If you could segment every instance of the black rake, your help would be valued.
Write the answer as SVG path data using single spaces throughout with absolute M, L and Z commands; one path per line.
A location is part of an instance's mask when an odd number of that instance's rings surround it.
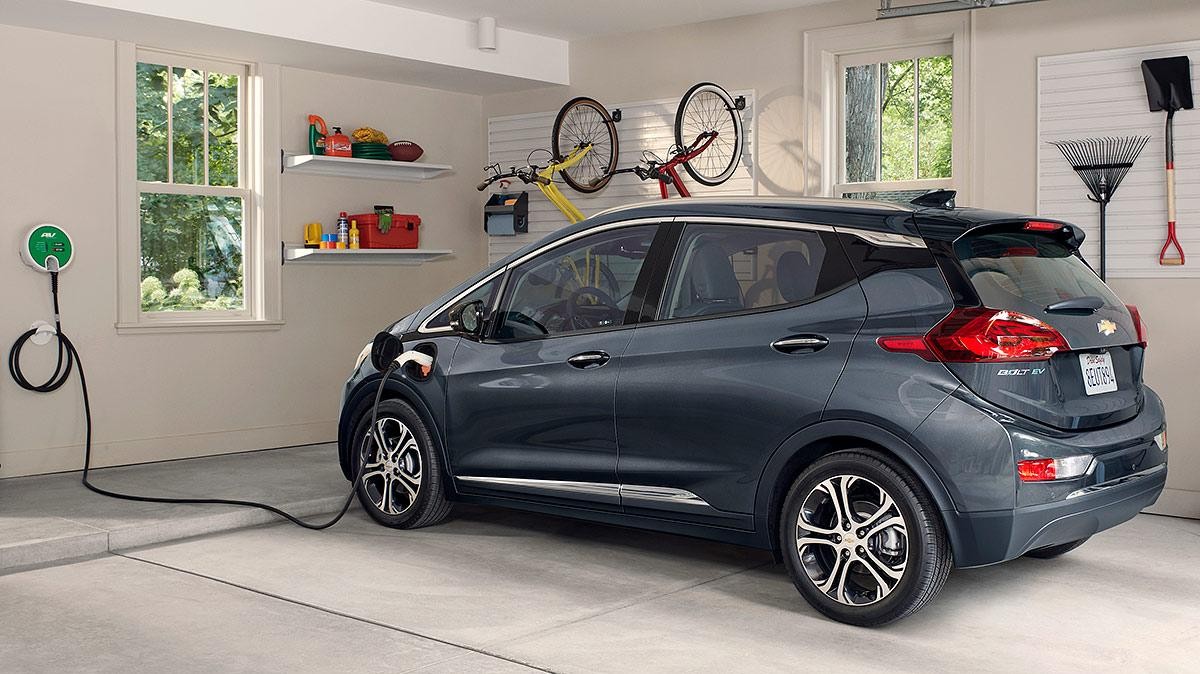
M 1106 268 L 1106 208 L 1149 140 L 1150 136 L 1138 136 L 1087 138 L 1049 142 L 1059 149 L 1090 192 L 1089 199 L 1099 205 L 1099 276 L 1104 280 Z

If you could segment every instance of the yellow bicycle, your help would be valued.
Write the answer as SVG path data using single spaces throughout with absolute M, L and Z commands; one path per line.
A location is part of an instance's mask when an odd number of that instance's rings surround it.
M 478 191 L 483 191 L 494 182 L 515 178 L 526 184 L 536 185 L 546 198 L 560 210 L 571 224 L 582 221 L 586 216 L 571 202 L 559 188 L 554 179 L 556 173 L 564 171 L 580 163 L 593 150 L 593 145 L 587 144 L 574 147 L 565 157 L 558 159 L 553 157 L 545 167 L 532 163 L 532 152 L 525 167 L 510 167 L 507 172 L 503 171 L 498 163 L 485 167 L 485 171 L 492 172 L 489 177 L 477 185 Z

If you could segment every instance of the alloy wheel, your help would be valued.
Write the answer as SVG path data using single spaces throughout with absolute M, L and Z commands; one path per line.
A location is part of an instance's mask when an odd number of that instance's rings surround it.
M 817 590 L 837 602 L 850 606 L 865 606 L 881 601 L 895 589 L 903 577 L 909 558 L 908 525 L 894 498 L 875 482 L 857 475 L 842 474 L 827 478 L 812 488 L 801 505 L 796 522 L 796 545 L 802 567 Z
M 423 476 L 421 452 L 416 437 L 405 423 L 395 417 L 384 417 L 377 421 L 377 435 L 381 438 L 382 448 L 375 438 L 375 434 L 367 433 L 363 439 L 362 460 L 366 462 L 362 479 L 362 483 L 369 499 L 381 512 L 390 515 L 400 515 L 413 506 L 420 492 Z

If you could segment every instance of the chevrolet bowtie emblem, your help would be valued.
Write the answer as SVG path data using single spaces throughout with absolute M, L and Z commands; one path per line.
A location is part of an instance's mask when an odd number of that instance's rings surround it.
M 1105 319 L 1097 322 L 1098 332 L 1106 336 L 1111 336 L 1116 332 L 1117 326 L 1113 321 Z

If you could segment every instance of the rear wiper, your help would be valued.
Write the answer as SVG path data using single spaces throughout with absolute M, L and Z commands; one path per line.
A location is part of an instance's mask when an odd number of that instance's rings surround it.
M 1047 313 L 1065 313 L 1090 314 L 1106 305 L 1103 298 L 1091 295 L 1067 299 L 1049 305 L 1044 308 Z

